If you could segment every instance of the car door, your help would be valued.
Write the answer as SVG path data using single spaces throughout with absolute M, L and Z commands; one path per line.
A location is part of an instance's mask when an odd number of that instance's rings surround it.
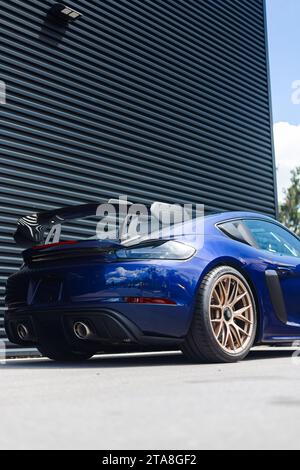
M 243 222 L 246 228 L 249 232 L 257 248 L 263 252 L 265 261 L 267 265 L 266 277 L 273 305 L 277 315 L 282 322 L 300 325 L 300 239 L 279 224 L 268 220 L 260 219 L 245 219 Z

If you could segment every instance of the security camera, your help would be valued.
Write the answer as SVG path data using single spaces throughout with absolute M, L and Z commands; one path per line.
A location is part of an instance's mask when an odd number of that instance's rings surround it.
M 67 22 L 72 22 L 78 19 L 82 16 L 82 14 L 67 6 L 61 3 L 55 3 L 51 8 L 49 12 L 49 15 L 54 18 L 60 21 Z

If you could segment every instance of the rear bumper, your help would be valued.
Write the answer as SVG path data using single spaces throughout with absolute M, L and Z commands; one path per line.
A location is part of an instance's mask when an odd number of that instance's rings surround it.
M 152 334 L 146 334 L 133 322 L 116 310 L 94 307 L 96 308 L 73 309 L 65 309 L 33 310 L 29 309 L 8 311 L 5 318 L 5 327 L 10 341 L 23 346 L 36 345 L 42 344 L 52 338 L 55 342 L 56 340 L 65 341 L 75 350 L 95 351 L 108 350 L 122 350 L 167 348 L 180 346 L 183 340 L 182 338 L 177 338 Z M 74 332 L 74 324 L 79 321 L 85 323 L 89 327 L 91 334 L 88 338 L 84 339 L 77 338 Z M 18 333 L 18 327 L 20 324 L 25 325 L 29 333 L 29 337 L 25 340 L 21 339 Z
M 94 338 L 79 342 L 80 346 L 89 344 L 110 345 L 115 349 L 119 345 L 123 346 L 134 345 L 179 344 L 188 332 L 193 314 L 195 297 L 199 278 L 199 263 L 196 258 L 186 262 L 162 261 L 107 263 L 93 262 L 89 259 L 78 264 L 74 262 L 61 266 L 54 264 L 41 268 L 30 269 L 25 267 L 10 277 L 7 282 L 6 303 L 7 308 L 6 319 L 7 332 L 11 341 L 24 345 L 16 334 L 16 322 L 20 319 L 25 319 L 32 330 L 32 344 L 41 344 L 49 339 L 60 337 L 62 341 L 67 340 L 73 344 L 75 340 L 71 330 L 75 319 L 88 321 L 95 332 Z M 132 303 L 125 300 L 132 297 L 170 299 L 174 304 Z

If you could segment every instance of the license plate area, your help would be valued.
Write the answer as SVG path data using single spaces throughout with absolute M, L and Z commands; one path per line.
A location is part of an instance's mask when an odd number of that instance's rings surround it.
M 61 301 L 63 283 L 61 279 L 53 278 L 45 278 L 38 281 L 35 290 L 33 298 L 33 304 L 37 305 L 42 304 L 56 303 Z

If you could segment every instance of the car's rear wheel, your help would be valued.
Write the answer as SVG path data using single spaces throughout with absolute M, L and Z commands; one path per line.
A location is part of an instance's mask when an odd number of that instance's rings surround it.
M 257 325 L 257 316 L 255 300 L 248 282 L 240 272 L 230 266 L 221 266 L 211 271 L 204 279 L 197 294 L 196 306 L 191 326 L 182 349 L 188 359 L 198 362 L 236 362 L 246 358 L 255 340 Z
M 92 353 L 76 352 L 72 351 L 66 346 L 53 343 L 53 344 L 42 345 L 38 345 L 37 347 L 39 351 L 43 356 L 47 357 L 52 360 L 60 362 L 82 362 L 90 359 L 93 355 Z

